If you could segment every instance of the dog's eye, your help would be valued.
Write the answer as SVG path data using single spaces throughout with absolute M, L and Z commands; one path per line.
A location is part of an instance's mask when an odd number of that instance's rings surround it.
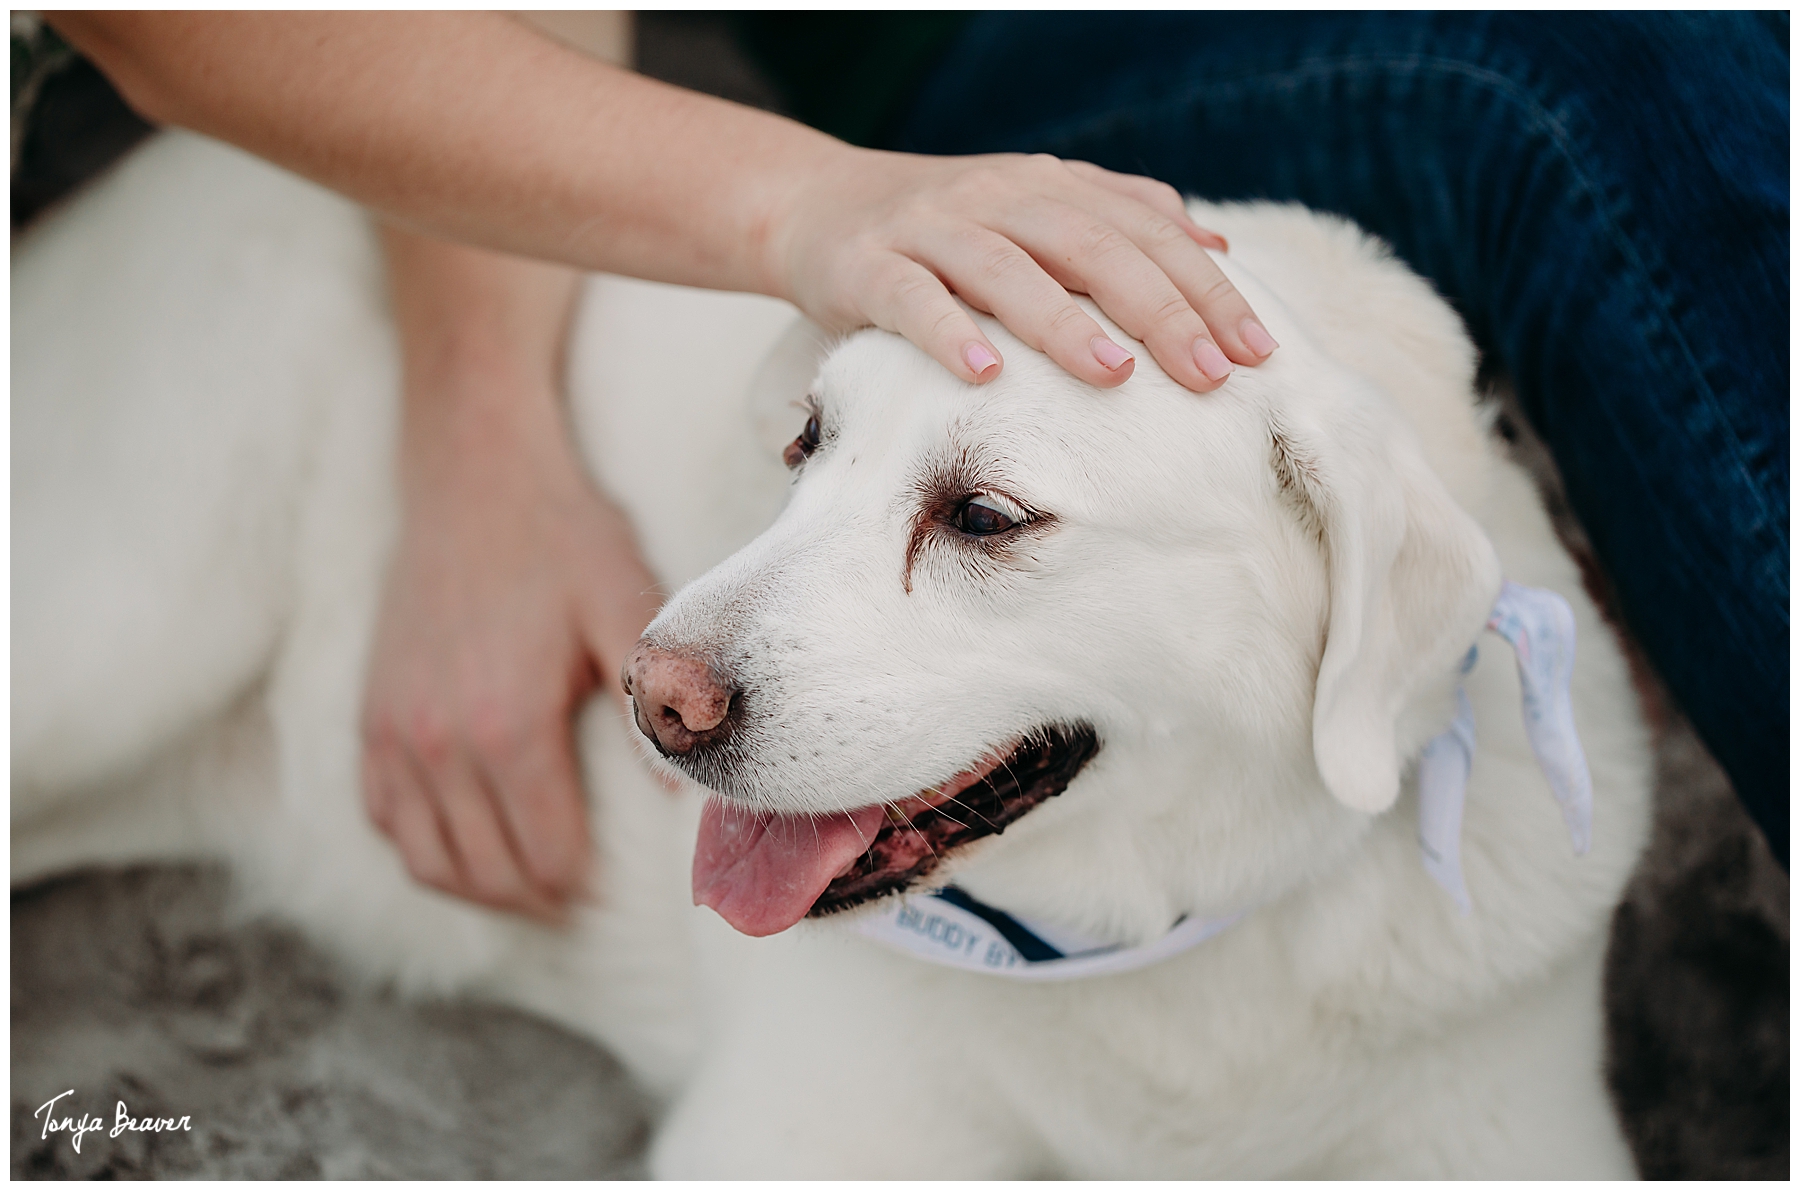
M 969 498 L 952 514 L 951 523 L 956 529 L 972 536 L 992 536 L 1013 528 L 1024 518 L 1022 512 L 1003 499 L 984 494 Z
M 783 457 L 785 465 L 791 468 L 797 467 L 816 450 L 820 443 L 821 430 L 818 415 L 810 416 L 799 436 L 785 448 Z

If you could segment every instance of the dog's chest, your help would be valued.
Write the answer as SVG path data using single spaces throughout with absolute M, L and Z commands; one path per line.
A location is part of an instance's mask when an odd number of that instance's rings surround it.
M 884 1025 L 854 1043 L 859 1067 L 884 1073 L 884 1082 L 857 1111 L 881 1112 L 884 1097 L 925 1098 L 947 1105 L 967 1096 L 974 1114 L 1001 1106 L 1028 1131 L 1045 1171 L 1076 1177 L 1188 1177 L 1199 1171 L 1266 1177 L 1291 1172 L 1331 1143 L 1339 1130 L 1321 1118 L 1344 1118 L 1345 1089 L 1335 1076 L 1348 1068 L 1317 1062 L 1331 1042 L 1319 1033 L 1330 1009 L 1298 991 L 1252 928 L 1239 939 L 1218 939 L 1140 973 L 1051 984 L 1025 984 L 929 966 L 860 941 L 819 938 L 816 955 L 771 971 L 770 995 L 805 979 L 821 1001 L 861 1004 L 856 1020 Z M 820 1044 L 814 1018 L 787 1054 L 835 1064 L 843 1052 Z M 791 1077 L 809 1083 L 817 1076 L 796 1070 Z M 895 1104 L 895 1120 L 911 1111 Z

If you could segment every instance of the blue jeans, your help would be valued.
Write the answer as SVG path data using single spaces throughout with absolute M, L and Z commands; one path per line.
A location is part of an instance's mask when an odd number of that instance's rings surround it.
M 923 152 L 1044 151 L 1157 177 L 1204 198 L 1293 200 L 1345 215 L 1384 238 L 1458 308 L 1487 361 L 1509 373 L 1526 412 L 1550 447 L 1628 623 L 1786 866 L 1788 818 L 1788 74 L 1786 14 L 1166 13 L 988 14 L 960 34 L 895 125 L 890 147 Z

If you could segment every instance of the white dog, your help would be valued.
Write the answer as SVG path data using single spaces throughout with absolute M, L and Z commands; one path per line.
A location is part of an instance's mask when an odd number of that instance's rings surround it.
M 1488 437 L 1472 393 L 1473 353 L 1452 313 L 1426 286 L 1343 222 L 1272 206 L 1194 208 L 1234 246 L 1220 261 L 1284 346 L 1206 397 L 1180 390 L 1140 351 L 1137 376 L 1114 392 L 1089 390 L 984 320 L 1009 363 L 995 384 L 965 387 L 897 337 L 866 331 L 827 355 L 782 304 L 596 277 L 586 292 L 569 361 L 573 421 L 596 479 L 630 512 L 654 569 L 682 586 L 627 667 L 635 706 L 597 699 L 581 724 L 603 899 L 564 931 L 529 925 L 419 889 L 364 818 L 356 785 L 360 685 L 396 509 L 392 472 L 398 367 L 372 236 L 352 207 L 201 138 L 163 135 L 19 247 L 14 262 L 13 881 L 78 864 L 210 854 L 233 862 L 248 904 L 297 921 L 370 974 L 416 990 L 500 997 L 599 1037 L 668 1103 L 652 1166 L 690 1176 L 1627 1176 L 1633 1169 L 1602 1082 L 1601 967 L 1609 917 L 1647 833 L 1648 750 L 1623 661 L 1523 474 Z M 1555 735 L 1557 688 L 1530 686 L 1488 621 L 1505 580 L 1562 594 L 1574 611 L 1573 717 L 1592 777 L 1592 849 L 1574 856 L 1552 789 L 1581 829 L 1585 770 L 1525 726 Z M 712 787 L 671 798 L 650 778 L 646 735 L 664 767 Z M 1566 623 L 1532 629 L 1538 660 L 1568 646 Z

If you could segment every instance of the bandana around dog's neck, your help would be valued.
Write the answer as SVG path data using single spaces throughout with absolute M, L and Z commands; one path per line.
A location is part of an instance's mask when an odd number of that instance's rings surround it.
M 1513 647 L 1520 678 L 1524 719 L 1528 739 L 1559 805 L 1576 854 L 1585 856 L 1592 842 L 1592 781 L 1573 719 L 1571 689 L 1575 649 L 1575 625 L 1572 609 L 1560 594 L 1507 581 L 1486 625 Z M 1460 685 L 1456 692 L 1457 713 L 1450 728 L 1427 744 L 1418 761 L 1419 840 L 1425 868 L 1467 915 L 1472 907 L 1461 869 L 1460 842 L 1464 800 L 1475 748 L 1475 727 L 1472 706 Z M 1478 651 L 1472 646 L 1461 667 L 1464 675 L 1474 667 Z
M 1026 920 L 981 903 L 954 885 L 931 894 L 890 897 L 854 924 L 859 933 L 900 951 L 937 964 L 1021 980 L 1055 981 L 1135 970 L 1174 956 L 1241 922 L 1249 911 L 1218 919 L 1181 918 L 1162 938 L 1139 948 L 1101 941 Z M 1571 692 L 1576 627 L 1570 605 L 1556 593 L 1507 581 L 1486 624 L 1513 647 L 1521 680 L 1523 711 L 1528 738 L 1558 802 L 1577 854 L 1586 854 L 1591 840 L 1592 783 L 1573 720 Z M 1427 744 L 1418 762 L 1419 840 L 1424 867 L 1466 915 L 1472 908 L 1460 867 L 1460 837 L 1464 799 L 1475 746 L 1473 709 L 1460 684 L 1456 692 L 1457 713 L 1450 728 Z M 1464 675 L 1472 669 L 1478 653 L 1473 645 L 1461 666 Z

